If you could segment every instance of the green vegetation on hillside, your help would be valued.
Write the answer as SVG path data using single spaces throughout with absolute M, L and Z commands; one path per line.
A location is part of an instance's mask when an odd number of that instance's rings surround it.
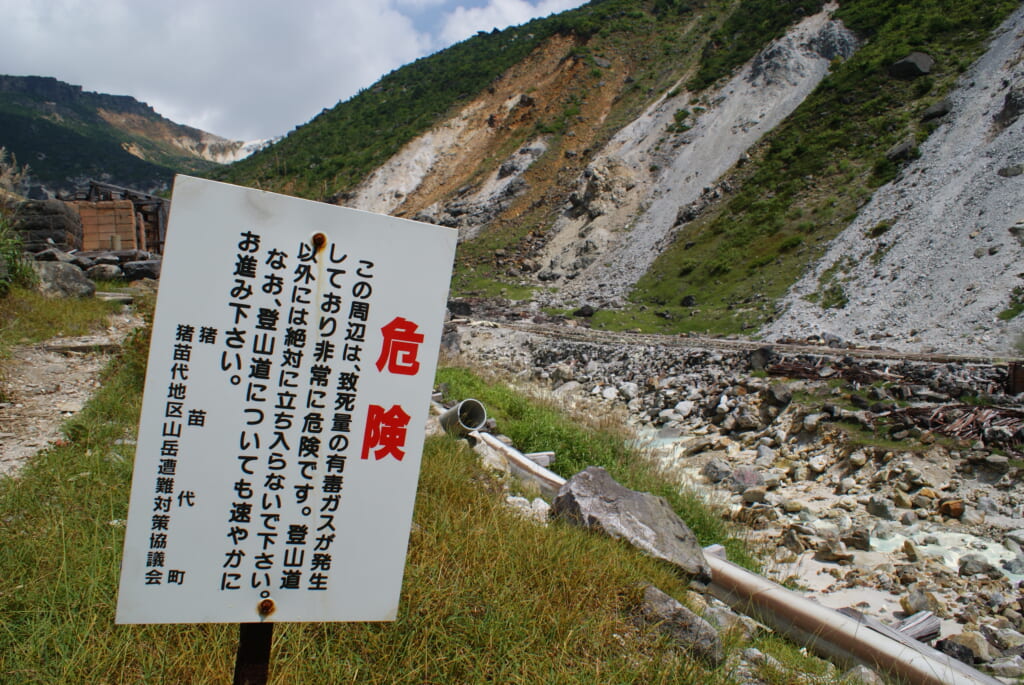
M 169 187 L 175 173 L 204 173 L 219 165 L 186 155 L 164 142 L 118 129 L 103 119 L 97 109 L 98 104 L 111 104 L 123 99 L 87 93 L 57 102 L 47 100 L 47 96 L 26 90 L 0 90 L 0 143 L 31 167 L 31 182 L 53 189 L 72 190 L 79 181 L 90 178 L 107 179 L 113 183 L 142 188 Z M 151 111 L 145 115 L 153 121 L 173 126 Z M 140 111 L 147 111 L 144 105 L 128 98 L 122 98 L 135 104 Z M 138 151 L 145 159 L 128 152 L 128 147 Z M 20 77 L 4 77 L 10 82 L 17 82 Z M 67 85 L 63 90 L 72 91 Z
M 299 127 L 280 142 L 248 158 L 211 174 L 216 179 L 319 199 L 328 199 L 344 195 L 409 141 L 443 119 L 455 107 L 477 96 L 512 66 L 526 58 L 543 41 L 555 35 L 574 36 L 580 45 L 575 54 L 589 58 L 591 43 L 628 44 L 643 53 L 644 72 L 635 74 L 623 99 L 635 116 L 638 94 L 646 103 L 666 86 L 663 76 L 678 73 L 679 65 L 673 62 L 682 54 L 689 54 L 690 46 L 677 44 L 684 19 L 699 9 L 715 4 L 714 0 L 595 0 L 580 8 L 506 29 L 483 33 L 392 72 L 372 86 Z M 562 134 L 574 113 L 568 109 L 560 121 L 553 121 L 537 133 Z M 718 19 L 714 13 L 707 17 L 708 26 L 715 26 Z M 611 117 L 621 127 L 628 119 Z M 718 0 L 725 6 L 734 0 Z
M 688 89 L 695 91 L 703 90 L 748 61 L 769 41 L 782 35 L 789 26 L 806 16 L 818 13 L 824 4 L 824 0 L 741 0 L 719 29 L 713 33 L 703 49 L 699 71 L 687 84 Z
M 813 94 L 753 152 L 751 163 L 736 171 L 733 179 L 739 190 L 715 211 L 680 229 L 675 242 L 659 259 L 631 296 L 647 312 L 609 317 L 608 327 L 632 327 L 630 316 L 641 316 L 648 329 L 668 331 L 697 330 L 731 333 L 755 328 L 772 316 L 775 303 L 852 218 L 876 187 L 894 178 L 900 167 L 884 157 L 887 150 L 901 140 L 923 140 L 936 124 L 921 122 L 923 111 L 949 93 L 959 75 L 979 56 L 991 31 L 1018 3 L 1012 0 L 926 0 L 911 4 L 879 0 L 845 2 L 836 15 L 869 39 L 851 59 L 837 64 Z M 932 74 L 911 82 L 890 77 L 887 66 L 914 50 L 927 52 L 937 60 Z M 839 267 L 822 285 L 816 299 L 823 306 L 843 306 L 843 271 Z M 681 307 L 680 300 L 690 294 L 697 299 L 697 307 Z
M 533 135 L 547 134 L 550 148 L 526 176 L 547 167 L 539 183 L 558 183 L 558 188 L 533 189 L 532 202 L 510 219 L 498 220 L 460 246 L 454 288 L 458 294 L 528 294 L 516 287 L 494 256 L 501 253 L 527 258 L 563 209 L 570 190 L 591 155 L 653 100 L 668 93 L 682 76 L 690 87 L 712 88 L 795 21 L 821 8 L 821 1 L 713 0 L 605 0 L 519 27 L 479 35 L 393 72 L 373 86 L 301 127 L 275 146 L 216 174 L 224 180 L 321 199 L 341 198 L 406 143 L 481 92 L 550 36 L 573 36 L 574 44 L 565 58 L 587 60 L 594 66 L 533 128 L 514 132 L 501 150 L 508 153 Z M 753 330 L 774 315 L 775 304 L 879 186 L 895 177 L 902 167 L 884 153 L 899 142 L 921 143 L 938 123 L 920 121 L 923 111 L 949 93 L 959 75 L 979 56 L 991 31 L 1018 4 L 1012 0 L 923 0 L 917 4 L 883 0 L 849 0 L 835 14 L 862 38 L 862 47 L 847 61 L 836 59 L 829 75 L 793 115 L 752 149 L 749 162 L 731 173 L 735 193 L 683 228 L 635 290 L 628 312 L 599 311 L 593 324 L 610 328 L 641 328 L 659 332 L 702 331 L 733 333 Z M 597 134 L 583 152 L 567 151 L 584 104 L 604 77 L 596 60 L 612 53 L 629 74 Z M 930 53 L 937 61 L 931 75 L 908 82 L 890 77 L 888 66 L 916 49 Z M 848 301 L 842 265 L 831 271 L 812 297 L 822 307 L 841 307 Z M 480 163 L 476 180 L 502 162 L 498 154 Z M 680 103 L 678 132 L 689 126 L 687 103 Z M 881 240 L 873 253 L 852 257 L 880 261 L 886 249 Z
M 140 184 L 162 183 L 169 186 L 174 173 L 172 169 L 148 162 L 126 152 L 110 133 L 91 126 L 67 127 L 29 115 L 13 112 L 7 107 L 0 110 L 0 126 L 5 144 L 20 157 L 32 160 L 32 176 L 35 181 L 50 186 L 66 187 L 74 185 L 68 180 L 79 178 L 101 178 L 106 175 L 123 183 L 130 181 Z

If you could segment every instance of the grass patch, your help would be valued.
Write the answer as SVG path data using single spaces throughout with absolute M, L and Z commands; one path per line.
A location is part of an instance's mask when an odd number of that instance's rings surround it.
M 12 289 L 6 297 L 0 299 L 0 355 L 5 354 L 14 344 L 31 344 L 56 336 L 75 336 L 86 335 L 100 327 L 108 316 L 118 311 L 122 305 L 93 298 L 69 299 L 50 299 L 30 290 L 18 287 Z
M 466 297 L 503 297 L 512 300 L 528 300 L 532 298 L 535 289 L 530 286 L 518 285 L 500 281 L 493 277 L 482 274 L 477 270 L 462 272 L 457 279 L 453 278 L 453 294 Z
M 1013 319 L 1020 315 L 1024 310 L 1024 287 L 1019 286 L 1014 288 L 1011 294 L 1009 306 L 997 315 L 1000 320 L 1008 321 Z
M 893 222 L 886 220 L 877 223 L 877 224 L 866 231 L 866 236 L 873 239 L 880 237 L 892 228 Z

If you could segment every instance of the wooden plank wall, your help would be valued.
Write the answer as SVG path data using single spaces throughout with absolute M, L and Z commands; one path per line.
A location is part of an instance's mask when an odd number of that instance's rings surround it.
M 140 242 L 133 202 L 129 200 L 115 200 L 113 201 L 87 202 L 81 201 L 73 203 L 77 209 L 82 222 L 83 234 L 82 249 L 86 251 L 121 249 L 146 249 L 145 245 Z

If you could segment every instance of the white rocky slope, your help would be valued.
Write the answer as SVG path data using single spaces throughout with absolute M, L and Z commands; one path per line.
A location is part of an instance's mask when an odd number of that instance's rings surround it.
M 1006 323 L 996 316 L 1007 308 L 1012 290 L 1024 286 L 1024 220 L 1024 178 L 1018 165 L 1024 164 L 1024 118 L 1015 118 L 1024 102 L 1024 7 L 1020 8 L 997 31 L 986 54 L 965 73 L 951 98 L 952 110 L 920 149 L 921 155 L 896 180 L 879 189 L 857 217 L 785 298 L 781 315 L 761 332 L 768 338 L 826 333 L 861 343 L 882 339 L 884 345 L 902 349 L 929 348 L 944 352 L 1008 354 L 1024 332 L 1024 315 Z M 824 310 L 805 298 L 832 285 L 840 285 L 849 301 L 844 307 Z M 881 222 L 891 223 L 891 228 L 882 233 Z M 1002 112 L 1002 121 L 1013 120 L 1006 126 L 996 122 Z
M 639 118 L 621 130 L 585 172 L 573 200 L 574 207 L 553 228 L 554 235 L 542 257 L 542 280 L 556 281 L 559 287 L 552 301 L 566 303 L 616 304 L 648 269 L 671 236 L 680 208 L 700 199 L 765 134 L 790 114 L 826 75 L 832 58 L 851 55 L 857 45 L 854 36 L 832 17 L 833 4 L 820 13 L 805 19 L 768 47 L 712 96 L 697 102 L 686 92 L 659 100 Z M 690 109 L 689 131 L 672 133 L 677 110 Z

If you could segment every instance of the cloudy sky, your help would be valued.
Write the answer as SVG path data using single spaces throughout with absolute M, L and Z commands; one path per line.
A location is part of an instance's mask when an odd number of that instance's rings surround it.
M 485 30 L 515 25 L 584 4 L 585 0 L 0 0 L 0 74 L 52 76 L 92 91 L 131 96 L 148 103 L 167 118 L 233 139 L 250 140 L 283 134 L 371 84 L 391 70 Z

